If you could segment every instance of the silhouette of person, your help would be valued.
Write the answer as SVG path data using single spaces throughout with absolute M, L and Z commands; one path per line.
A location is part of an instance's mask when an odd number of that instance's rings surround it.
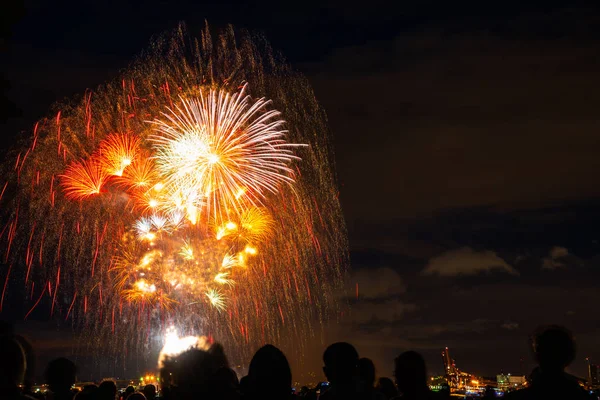
M 23 383 L 23 393 L 28 395 L 32 395 L 32 387 L 34 382 L 35 370 L 35 354 L 32 346 L 23 336 L 19 335 L 15 335 L 14 338 L 21 346 L 24 352 L 26 359 L 26 369 L 24 378 Z
M 109 380 L 105 380 L 100 384 L 96 393 L 96 398 L 99 400 L 115 400 L 117 393 L 117 388 L 115 382 Z
M 49 400 L 72 400 L 74 396 L 70 389 L 76 381 L 76 374 L 77 370 L 75 364 L 71 361 L 65 358 L 59 358 L 51 361 L 48 365 L 45 372 L 46 383 L 48 384 L 51 393 L 48 397 Z
M 215 374 L 214 379 L 215 390 L 221 394 L 223 400 L 227 400 L 231 399 L 235 400 L 240 398 L 240 384 L 236 373 L 231 368 L 222 366 L 218 369 Z
M 532 346 L 535 359 L 538 363 L 538 367 L 533 371 L 530 377 L 530 387 L 505 395 L 507 400 L 554 399 L 568 399 L 577 400 L 590 398 L 589 394 L 579 385 L 575 377 L 566 373 L 565 368 L 574 360 L 576 352 L 575 342 L 570 331 L 563 327 L 554 325 L 540 328 L 533 335 Z
M 229 363 L 223 347 L 220 343 L 215 343 L 209 348 L 209 352 L 214 358 L 215 362 L 220 369 L 222 367 L 229 368 Z
M 308 400 L 317 400 L 318 396 L 317 395 L 317 391 L 314 387 L 312 390 L 311 388 L 305 396 L 305 399 Z
M 302 386 L 298 394 L 300 398 L 301 397 L 305 397 L 308 394 L 309 390 L 310 389 L 306 386 Z
M 127 399 L 131 394 L 135 393 L 135 388 L 132 386 L 128 386 L 125 390 L 122 397 L 122 400 L 127 400 Z
M 35 355 L 31 345 L 23 336 L 15 334 L 13 324 L 4 320 L 0 320 L 0 335 L 10 337 L 16 341 L 20 345 L 25 357 L 25 372 L 22 383 L 23 383 L 23 394 L 32 395 L 31 386 L 32 388 L 35 371 Z
M 157 395 L 155 386 L 151 384 L 149 384 L 144 387 L 142 392 L 147 400 L 155 400 Z
M 380 377 L 375 388 L 388 400 L 392 399 L 398 396 L 398 389 L 390 378 L 384 377 Z
M 254 355 L 250 363 L 247 378 L 247 383 L 245 397 L 252 399 L 267 399 L 271 400 L 288 399 L 291 397 L 292 389 L 292 376 L 290 367 L 287 359 L 283 352 L 273 345 L 265 345 L 258 350 Z
M 484 394 L 483 399 L 495 399 L 496 397 L 496 393 L 493 388 L 492 386 L 486 386 L 486 388 Z
M 351 344 L 344 342 L 338 342 L 329 346 L 325 351 L 323 355 L 323 359 L 324 365 L 323 370 L 325 375 L 330 383 L 330 388 L 320 395 L 319 399 L 324 400 L 361 399 L 366 397 L 359 391 L 358 384 L 358 365 L 359 357 L 357 351 Z
M 135 392 L 130 395 L 129 394 L 128 400 L 146 400 L 146 398 L 143 393 L 139 392 Z M 203 397 L 199 397 L 200 399 Z
M 399 355 L 395 360 L 395 370 L 394 374 L 399 391 L 401 394 L 401 399 L 412 400 L 421 400 L 438 399 L 439 397 L 428 388 L 427 381 L 427 371 L 425 362 L 422 356 L 418 353 L 414 351 L 408 351 Z
M 22 396 L 18 385 L 21 384 L 24 378 L 26 369 L 26 359 L 24 351 L 18 341 L 12 335 L 0 336 L 0 399 L 12 399 L 16 400 L 21 399 L 29 399 L 25 396 Z
M 209 398 L 221 398 L 221 393 L 216 393 L 215 374 L 219 369 L 219 359 L 213 355 L 208 351 L 194 348 L 172 357 L 166 357 L 160 370 L 160 381 L 164 400 L 181 400 Z M 128 399 L 137 394 L 137 393 L 131 395 Z
M 375 385 L 376 371 L 375 366 L 372 360 L 368 358 L 360 358 L 358 362 L 358 374 L 360 382 L 360 390 L 365 394 L 365 398 L 375 400 L 384 400 L 384 396 L 382 394 L 375 390 L 374 383 Z
M 85 385 L 81 391 L 74 396 L 74 400 L 96 400 L 97 392 L 99 388 L 94 384 L 88 384 L 90 385 Z

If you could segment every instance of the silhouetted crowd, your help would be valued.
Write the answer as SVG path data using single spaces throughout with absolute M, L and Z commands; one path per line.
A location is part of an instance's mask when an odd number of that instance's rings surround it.
M 414 351 L 404 352 L 395 359 L 394 382 L 390 379 L 383 377 L 376 380 L 375 366 L 369 358 L 361 358 L 351 343 L 339 342 L 328 346 L 323 355 L 323 371 L 328 382 L 320 384 L 315 388 L 302 387 L 297 393 L 292 393 L 292 373 L 287 359 L 283 352 L 274 346 L 266 344 L 256 352 L 249 365 L 248 374 L 239 380 L 237 375 L 230 367 L 222 345 L 214 344 L 208 350 L 190 349 L 178 355 L 163 360 L 160 372 L 160 398 L 154 385 L 147 385 L 140 392 L 131 386 L 120 394 L 114 381 L 105 381 L 98 385 L 90 384 L 77 391 L 72 390 L 76 380 L 77 368 L 73 362 L 65 358 L 58 358 L 49 363 L 45 371 L 45 379 L 49 389 L 42 400 L 190 400 L 195 399 L 252 400 L 291 400 L 301 398 L 307 400 L 429 400 L 450 398 L 450 391 L 432 392 L 428 386 L 426 363 L 421 355 Z M 588 391 L 580 386 L 576 378 L 566 373 L 565 369 L 575 358 L 575 343 L 570 332 L 561 327 L 551 326 L 537 332 L 533 338 L 533 349 L 538 365 L 529 378 L 527 388 L 506 394 L 505 398 L 509 400 L 568 399 L 576 400 L 593 398 Z M 42 399 L 31 392 L 34 363 L 31 348 L 25 339 L 11 333 L 0 334 L 0 400 L 7 399 L 23 400 Z M 496 392 L 489 390 L 482 398 L 492 398 L 496 396 Z

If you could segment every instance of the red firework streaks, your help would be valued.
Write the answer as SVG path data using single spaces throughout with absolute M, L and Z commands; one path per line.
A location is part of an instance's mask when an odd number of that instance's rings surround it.
M 142 345 L 152 329 L 160 330 L 168 322 L 201 333 L 208 325 L 219 341 L 278 341 L 285 329 L 297 330 L 298 337 L 310 337 L 312 321 L 323 321 L 331 314 L 334 289 L 340 286 L 347 260 L 345 230 L 330 160 L 325 118 L 304 78 L 292 72 L 266 49 L 258 46 L 251 38 L 228 31 L 214 41 L 206 30 L 194 48 L 187 48 L 188 39 L 182 31 L 155 44 L 155 49 L 135 63 L 119 81 L 85 93 L 80 103 L 66 107 L 33 125 L 29 146 L 16 152 L 15 159 L 8 164 L 0 193 L 3 215 L 0 237 L 6 266 L 0 308 L 5 307 L 6 292 L 21 291 L 27 303 L 26 319 L 39 307 L 55 318 L 72 321 L 107 339 L 113 346 Z M 265 105 L 255 115 L 260 124 L 268 124 L 271 107 L 283 111 L 270 136 L 269 148 L 260 148 L 262 165 L 243 162 L 259 139 L 251 129 L 246 147 L 230 147 L 238 142 L 221 141 L 220 152 L 211 151 L 210 136 L 188 124 L 195 119 L 193 106 L 184 124 L 171 122 L 165 115 L 182 106 L 182 99 L 199 99 L 211 91 L 230 98 L 248 84 L 248 106 Z M 186 163 L 171 162 L 169 151 L 158 154 L 151 138 L 158 131 L 148 121 L 162 121 L 169 140 L 160 142 L 193 161 L 205 160 L 201 175 L 175 172 Z M 285 142 L 309 145 L 294 150 L 303 161 L 278 158 L 282 137 L 278 132 L 285 131 Z M 248 125 L 225 124 L 231 132 L 220 139 L 236 138 Z M 194 134 L 178 142 L 177 129 L 184 125 Z M 200 152 L 186 152 L 190 143 L 206 145 Z M 231 170 L 244 167 L 237 175 L 227 178 Z M 291 169 L 277 170 L 282 159 Z M 225 191 L 229 197 L 223 202 L 216 195 Z M 272 100 L 272 106 L 257 102 L 264 98 Z M 123 288 L 138 290 L 124 297 Z M 263 181 L 252 181 L 255 169 Z M 222 300 L 228 312 L 217 312 Z M 202 121 L 211 126 L 210 112 Z M 165 180 L 165 170 L 176 174 Z M 186 191 L 191 183 L 198 191 Z M 186 266 L 174 270 L 172 263 Z M 285 177 L 281 182 L 275 172 Z M 210 214 L 203 211 L 210 204 Z

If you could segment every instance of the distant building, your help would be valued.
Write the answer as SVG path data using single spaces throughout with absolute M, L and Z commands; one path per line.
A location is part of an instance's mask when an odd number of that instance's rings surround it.
M 525 376 L 519 375 L 504 374 L 500 374 L 496 376 L 497 383 L 497 387 L 500 389 L 505 391 L 509 389 L 518 389 L 524 386 L 526 382 Z

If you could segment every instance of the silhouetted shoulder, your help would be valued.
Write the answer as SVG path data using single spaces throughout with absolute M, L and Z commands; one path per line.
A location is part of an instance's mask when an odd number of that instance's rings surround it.
M 505 400 L 560 400 L 564 399 L 575 400 L 590 400 L 591 398 L 587 391 L 579 387 L 571 387 L 566 390 L 559 386 L 553 389 L 552 387 L 544 388 L 546 390 L 536 390 L 536 388 L 527 388 L 512 392 L 505 395 Z
M 505 400 L 520 400 L 532 398 L 533 394 L 530 388 L 526 388 L 528 389 L 523 389 L 516 391 L 508 393 L 504 396 Z
M 419 397 L 419 400 L 442 400 L 446 398 L 441 394 L 437 392 L 428 391 L 424 396 L 426 397 Z M 406 400 L 409 398 L 407 397 L 402 396 L 398 396 L 391 399 L 392 400 Z

